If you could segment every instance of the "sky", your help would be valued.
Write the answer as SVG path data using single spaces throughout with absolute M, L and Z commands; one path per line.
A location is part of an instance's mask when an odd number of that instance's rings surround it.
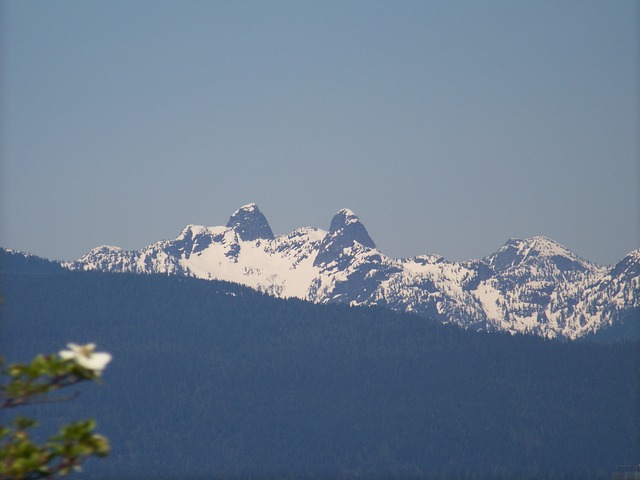
M 0 245 L 57 260 L 71 260 L 104 243 L 134 250 L 163 239 L 176 238 L 186 224 L 224 225 L 235 209 L 255 201 L 277 236 L 307 225 L 328 229 L 331 218 L 340 208 L 350 208 L 358 215 L 381 251 L 394 258 L 436 253 L 454 261 L 486 257 L 510 239 L 542 235 L 554 239 L 585 259 L 610 265 L 640 246 L 640 186 L 639 3 L 635 1 L 438 1 L 434 0 L 250 1 L 35 1 L 1 0 L 0 15 Z

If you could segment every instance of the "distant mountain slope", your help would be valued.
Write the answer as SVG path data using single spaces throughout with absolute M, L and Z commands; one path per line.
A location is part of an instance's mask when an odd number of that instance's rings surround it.
M 7 249 L 0 248 L 0 272 L 5 273 L 20 273 L 24 274 L 37 273 L 51 273 L 62 272 L 66 270 L 60 262 L 52 261 L 30 254 Z
M 580 338 L 610 328 L 635 333 L 635 325 L 620 329 L 621 322 L 640 324 L 640 250 L 632 252 L 615 266 L 603 267 L 580 258 L 558 243 L 544 237 L 510 240 L 496 252 L 481 260 L 450 262 L 436 255 L 427 255 L 406 259 L 393 259 L 380 252 L 357 216 L 348 209 L 340 210 L 331 221 L 329 231 L 309 227 L 298 229 L 289 234 L 274 236 L 264 216 L 255 204 L 249 204 L 234 212 L 224 227 L 187 226 L 175 240 L 163 240 L 137 251 L 125 251 L 117 247 L 104 246 L 93 249 L 77 261 L 65 264 L 69 269 L 120 272 L 177 274 L 236 282 L 277 297 L 285 298 L 294 297 L 318 303 L 345 303 L 351 305 L 378 305 L 400 311 L 413 312 L 467 328 L 492 331 L 529 332 L 546 337 Z
M 143 275 L 61 270 L 43 274 L 2 273 L 3 304 L 0 308 L 2 354 L 9 362 L 26 360 L 40 352 L 55 353 L 69 342 L 93 342 L 114 355 L 100 385 L 77 388 L 81 395 L 70 403 L 41 404 L 19 414 L 35 416 L 42 421 L 38 431 L 47 436 L 72 419 L 96 418 L 99 431 L 110 438 L 113 449 L 108 458 L 85 463 L 83 476 L 101 479 L 172 478 L 397 478 L 585 479 L 606 478 L 616 465 L 640 463 L 638 437 L 637 344 L 600 345 L 580 342 L 560 342 L 529 336 L 479 333 L 382 308 L 350 307 L 341 304 L 317 305 L 295 299 L 281 300 L 236 284 L 159 274 Z

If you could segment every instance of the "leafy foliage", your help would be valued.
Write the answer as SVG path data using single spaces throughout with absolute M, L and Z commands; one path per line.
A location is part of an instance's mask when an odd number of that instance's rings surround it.
M 76 363 L 63 360 L 53 355 L 44 356 L 40 354 L 29 364 L 11 364 L 4 373 L 9 377 L 9 382 L 0 388 L 0 397 L 1 401 L 0 408 L 14 407 L 31 403 L 36 403 L 52 401 L 48 396 L 53 391 L 76 384 L 82 381 L 97 378 L 97 373 L 82 367 Z
M 79 468 L 89 456 L 106 456 L 110 448 L 107 438 L 95 433 L 95 422 L 91 420 L 77 421 L 63 426 L 58 434 L 41 443 L 33 440 L 29 431 L 37 425 L 36 421 L 28 417 L 18 416 L 7 425 L 0 427 L 0 480 L 28 480 L 56 476 L 64 476 Z M 63 359 L 53 355 L 37 355 L 29 364 L 11 364 L 2 371 L 7 380 L 0 389 L 0 408 L 10 408 L 68 400 L 74 397 L 51 397 L 52 392 L 84 381 L 98 379 L 102 370 L 89 369 L 72 359 Z
M 56 475 L 65 476 L 73 471 L 77 471 L 84 460 L 91 456 L 106 456 L 109 451 L 109 442 L 105 437 L 94 433 L 96 423 L 92 420 L 78 421 L 64 426 L 57 435 L 51 437 L 43 446 L 33 442 L 29 435 L 28 430 L 37 425 L 34 420 L 23 417 L 18 417 L 12 423 L 10 427 L 5 427 L 0 430 L 0 438 L 2 442 L 0 450 L 0 479 L 32 479 L 49 477 Z

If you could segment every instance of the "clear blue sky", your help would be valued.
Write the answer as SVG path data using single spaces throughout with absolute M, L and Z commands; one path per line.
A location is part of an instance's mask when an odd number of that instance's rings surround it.
M 278 1 L 6 1 L 1 2 L 1 129 L 1 245 L 54 259 L 76 259 L 92 247 L 108 243 L 133 250 L 162 239 L 175 238 L 185 224 L 223 225 L 235 208 L 256 201 L 277 235 L 305 225 L 327 228 L 334 213 L 344 206 L 356 211 L 381 251 L 396 258 L 436 252 L 452 260 L 483 257 L 497 250 L 509 237 L 549 236 L 588 260 L 611 264 L 640 245 L 638 1 Z

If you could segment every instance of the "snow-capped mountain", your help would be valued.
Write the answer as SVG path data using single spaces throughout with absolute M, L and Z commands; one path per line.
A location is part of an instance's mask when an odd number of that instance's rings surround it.
M 580 258 L 559 244 L 545 237 L 510 240 L 496 252 L 481 260 L 450 262 L 437 255 L 426 255 L 405 259 L 393 259 L 381 253 L 356 215 L 348 209 L 341 210 L 333 217 L 328 231 L 310 227 L 300 228 L 286 235 L 274 235 L 266 219 L 255 204 L 248 204 L 234 212 L 225 226 L 211 227 L 187 225 L 176 239 L 161 241 L 137 251 L 127 251 L 111 246 L 97 247 L 75 262 L 65 264 L 66 268 L 118 272 L 178 274 L 236 282 L 278 297 L 294 297 L 318 303 L 342 302 L 352 305 L 378 305 L 431 317 L 468 328 L 515 332 L 531 332 L 547 337 L 577 338 L 640 314 L 640 249 L 632 252 L 614 266 L 603 267 Z

